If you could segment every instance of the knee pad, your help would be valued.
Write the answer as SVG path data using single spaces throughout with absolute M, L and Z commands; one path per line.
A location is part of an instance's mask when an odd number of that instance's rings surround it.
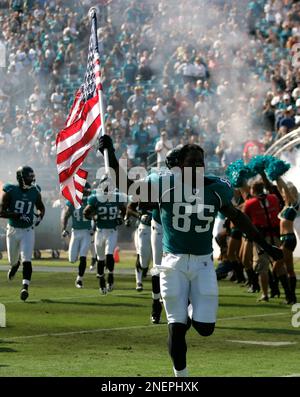
M 112 254 L 108 254 L 107 256 L 106 254 L 106 266 L 107 268 L 111 273 L 114 269 L 114 259 Z
M 199 322 L 192 320 L 192 325 L 201 336 L 210 336 L 214 331 L 215 327 L 215 323 L 207 323 Z

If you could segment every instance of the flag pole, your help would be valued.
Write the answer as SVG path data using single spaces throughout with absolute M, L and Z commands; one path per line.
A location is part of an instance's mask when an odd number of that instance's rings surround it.
M 103 102 L 103 97 L 101 75 L 101 70 L 98 77 L 97 75 L 95 80 L 100 79 L 99 84 L 96 84 L 97 88 L 98 98 L 99 111 L 101 120 L 101 136 L 105 135 L 105 118 Z M 92 22 L 93 25 L 94 23 L 95 43 L 95 51 L 98 57 L 99 61 L 99 71 L 101 66 L 100 62 L 100 58 L 98 45 L 97 30 L 97 11 L 95 7 L 91 7 L 89 11 L 89 17 Z M 109 175 L 109 160 L 108 151 L 109 150 L 105 149 L 103 154 L 104 156 L 104 161 L 105 171 L 106 175 Z M 98 87 L 100 86 L 101 88 Z

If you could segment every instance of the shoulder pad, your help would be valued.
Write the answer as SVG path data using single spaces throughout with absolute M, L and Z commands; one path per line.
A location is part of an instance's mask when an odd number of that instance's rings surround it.
M 16 188 L 17 186 L 10 183 L 6 183 L 5 185 L 4 183 L 2 190 L 3 188 L 3 191 L 7 193 L 8 192 L 10 192 Z

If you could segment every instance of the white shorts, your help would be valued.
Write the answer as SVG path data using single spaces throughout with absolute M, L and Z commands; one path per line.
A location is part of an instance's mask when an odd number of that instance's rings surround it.
M 161 292 L 166 312 L 168 323 L 187 323 L 187 317 L 188 299 L 193 306 L 193 319 L 198 322 L 215 323 L 216 319 L 218 304 L 218 287 L 216 275 L 213 262 L 210 255 L 199 256 L 184 254 L 178 255 L 169 253 L 163 255 L 162 262 L 160 269 L 160 284 Z
M 18 261 L 21 254 L 21 262 L 30 262 L 32 258 L 32 253 L 34 248 L 35 236 L 33 227 L 26 229 L 20 228 L 16 228 L 10 225 L 7 225 L 6 242 L 7 244 L 8 260 L 11 266 L 15 265 Z
M 97 228 L 95 235 L 95 250 L 97 255 L 97 259 L 101 261 L 105 260 L 105 256 L 108 255 L 113 255 L 115 248 L 117 244 L 118 232 L 116 229 L 99 229 Z
M 153 268 L 157 266 L 161 265 L 162 255 L 163 251 L 162 244 L 163 231 L 162 233 L 162 225 L 152 219 L 151 224 L 151 242 L 153 261 Z M 155 269 L 153 269 L 152 270 L 152 274 L 154 274 Z
M 140 264 L 142 268 L 146 268 L 149 266 L 151 259 L 152 255 L 151 244 L 151 227 L 140 223 L 137 229 L 136 229 L 134 238 L 136 250 L 137 254 L 139 254 L 140 260 Z
M 90 230 L 88 229 L 72 229 L 70 241 L 69 246 L 69 262 L 73 263 L 77 261 L 78 257 L 86 257 L 90 246 L 91 240 Z

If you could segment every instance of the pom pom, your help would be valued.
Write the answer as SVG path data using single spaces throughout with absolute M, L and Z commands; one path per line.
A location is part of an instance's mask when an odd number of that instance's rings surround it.
M 233 187 L 237 188 L 243 186 L 245 181 L 254 176 L 254 175 L 251 169 L 246 165 L 244 163 L 242 159 L 239 159 L 228 166 L 226 170 L 226 175 L 229 179 Z
M 269 162 L 272 161 L 273 157 L 274 156 L 264 155 L 256 155 L 258 156 L 254 156 L 247 165 L 250 168 L 254 175 L 259 174 L 264 171 L 268 166 Z
M 266 169 L 266 173 L 269 179 L 273 181 L 277 179 L 288 171 L 290 167 L 290 164 L 284 161 L 272 156 L 272 159 L 270 160 L 268 165 Z

